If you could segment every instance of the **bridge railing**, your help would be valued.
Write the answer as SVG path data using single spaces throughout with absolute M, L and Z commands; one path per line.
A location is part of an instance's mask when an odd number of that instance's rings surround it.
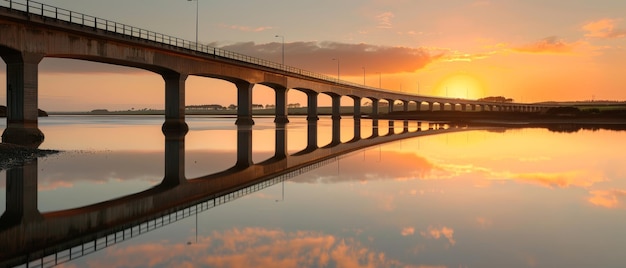
M 68 22 L 92 28 L 95 30 L 101 30 L 126 36 L 146 40 L 199 52 L 206 54 L 258 65 L 275 69 L 280 71 L 314 78 L 334 83 L 381 91 L 384 91 L 397 94 L 398 92 L 390 91 L 342 80 L 322 74 L 313 72 L 242 54 L 171 36 L 113 21 L 61 8 L 30 0 L 0 0 L 0 6 L 8 8 L 12 10 L 21 11 L 26 13 Z

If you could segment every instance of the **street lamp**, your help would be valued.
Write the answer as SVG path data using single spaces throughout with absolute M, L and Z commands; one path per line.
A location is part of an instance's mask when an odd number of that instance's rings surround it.
M 363 71 L 363 84 L 365 87 L 366 83 L 366 78 L 365 67 L 362 67 Z
M 331 59 L 334 60 L 338 61 L 337 62 L 337 82 L 339 82 L 340 78 L 340 60 L 336 58 Z
M 284 67 L 285 62 L 284 64 L 284 47 L 285 43 L 284 40 L 284 36 L 280 35 L 275 35 L 276 38 L 281 37 L 282 39 L 282 64 Z
M 189 1 L 195 1 L 196 3 L 196 26 L 195 40 L 196 51 L 198 48 L 198 20 L 199 0 L 186 0 Z

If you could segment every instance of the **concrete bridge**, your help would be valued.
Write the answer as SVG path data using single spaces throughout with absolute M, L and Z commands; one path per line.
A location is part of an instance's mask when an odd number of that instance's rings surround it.
M 0 217 L 0 267 L 20 265 L 26 263 L 47 267 L 65 262 L 69 250 L 70 259 L 98 250 L 163 225 L 168 224 L 195 213 L 213 207 L 335 161 L 342 155 L 386 143 L 411 138 L 482 129 L 459 126 L 442 128 L 439 124 L 422 129 L 420 123 L 415 131 L 409 131 L 408 120 L 399 132 L 391 123 L 386 134 L 380 136 L 378 125 L 373 123 L 371 136 L 361 138 L 360 127 L 355 124 L 351 140 L 341 143 L 340 138 L 340 120 L 333 120 L 332 131 L 332 142 L 319 148 L 317 138 L 317 121 L 307 124 L 307 145 L 302 151 L 287 155 L 287 134 L 283 124 L 278 124 L 275 130 L 276 145 L 274 155 L 267 160 L 257 163 L 252 162 L 252 127 L 248 125 L 237 125 L 237 161 L 232 167 L 221 172 L 193 178 L 186 178 L 184 170 L 185 164 L 185 133 L 165 132 L 165 170 L 163 179 L 159 185 L 145 191 L 82 207 L 43 213 L 38 210 L 37 203 L 38 196 L 37 181 L 38 173 L 37 160 L 7 171 L 6 210 Z M 78 248 L 78 252 L 70 252 Z
M 340 118 L 340 97 L 347 96 L 354 100 L 354 118 L 361 118 L 361 99 L 371 99 L 372 109 L 370 116 L 376 117 L 379 111 L 379 101 L 386 100 L 391 104 L 386 108 L 393 112 L 396 100 L 403 103 L 403 110 L 408 110 L 411 103 L 416 103 L 419 110 L 424 102 L 430 110 L 493 111 L 515 111 L 536 112 L 546 107 L 529 104 L 481 102 L 473 100 L 455 99 L 416 95 L 374 88 L 343 81 L 324 75 L 224 50 L 115 22 L 28 0 L 0 0 L 0 56 L 7 65 L 7 127 L 2 135 L 3 141 L 24 144 L 40 144 L 44 137 L 38 127 L 37 115 L 38 101 L 38 64 L 45 57 L 64 58 L 91 61 L 144 69 L 161 75 L 165 83 L 165 120 L 162 131 L 186 132 L 188 128 L 185 121 L 185 82 L 188 76 L 199 76 L 222 79 L 233 83 L 237 87 L 238 109 L 237 124 L 249 125 L 254 123 L 252 116 L 252 89 L 255 84 L 266 85 L 274 90 L 276 108 L 275 123 L 288 123 L 287 106 L 287 91 L 291 89 L 302 91 L 307 94 L 308 120 L 317 120 L 317 98 L 319 94 L 327 94 L 332 98 L 333 118 Z

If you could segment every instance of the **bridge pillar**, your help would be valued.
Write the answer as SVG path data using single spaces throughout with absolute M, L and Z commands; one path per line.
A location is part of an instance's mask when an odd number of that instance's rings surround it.
M 339 95 L 333 95 L 331 96 L 332 102 L 332 118 L 333 120 L 340 119 L 341 117 L 341 96 Z
M 237 159 L 235 167 L 243 169 L 248 167 L 253 164 L 252 159 L 252 125 L 248 124 L 237 124 Z
M 432 112 L 433 110 L 433 104 L 434 106 L 433 102 L 428 102 L 428 111 Z
M 409 131 L 409 122 L 408 120 L 404 120 L 403 123 L 403 132 L 401 133 L 408 133 Z
M 354 119 L 353 132 L 353 137 L 351 140 L 351 142 L 355 142 L 356 141 L 361 140 L 361 120 L 360 118 L 356 118 Z
M 403 101 L 403 110 L 404 112 L 408 112 L 409 110 L 409 101 Z
M 372 103 L 371 118 L 378 118 L 379 114 L 378 107 L 379 109 L 379 100 L 377 99 L 372 99 Z
M 169 186 L 176 186 L 187 182 L 185 175 L 185 132 L 176 132 L 170 131 L 165 133 L 165 176 L 161 184 Z
M 393 100 L 387 99 L 388 105 L 388 110 L 387 114 L 390 114 L 394 112 L 394 110 L 395 100 Z
M 7 65 L 6 73 L 7 107 L 7 126 L 2 135 L 2 141 L 6 142 L 34 147 L 38 147 L 44 140 L 44 135 L 38 127 L 38 64 L 43 58 L 43 54 L 24 52 L 12 52 L 4 53 L 0 50 L 0 55 Z
M 23 166 L 12 168 L 6 171 L 6 210 L 0 219 L 0 227 L 6 227 L 17 224 L 40 220 L 44 220 L 37 207 L 38 201 L 37 179 L 38 163 L 36 158 L 35 160 L 25 163 Z
M 332 122 L 332 139 L 330 145 L 333 146 L 340 144 L 341 144 L 341 119 L 333 119 Z
M 353 107 L 354 107 L 353 114 L 355 121 L 358 120 L 360 121 L 361 115 L 361 98 L 359 97 L 353 96 L 352 98 L 354 102 Z
M 319 120 L 318 113 L 318 104 L 317 106 L 318 100 L 317 101 L 318 96 L 318 92 L 314 92 L 310 91 L 312 92 L 307 92 L 307 120 L 310 121 L 315 121 Z
M 288 89 L 281 87 L 276 87 L 278 88 L 274 88 L 275 94 L 275 118 L 274 123 L 280 124 L 284 124 L 289 122 L 288 118 L 287 99 L 287 95 Z
M 391 135 L 395 134 L 395 121 L 391 120 L 389 120 L 388 123 L 388 134 L 386 135 Z
M 236 125 L 255 125 L 252 117 L 252 89 L 255 84 L 244 81 L 240 81 L 235 83 L 237 89 L 238 101 Z
M 416 111 L 421 111 L 421 106 L 422 102 L 420 101 L 416 101 Z
M 379 120 L 377 119 L 373 119 L 372 124 L 372 136 L 371 134 L 370 138 L 378 137 L 379 135 Z
M 307 126 L 307 145 L 305 149 L 305 151 L 311 151 L 319 148 L 317 144 L 318 138 L 317 134 L 318 124 L 317 126 L 318 121 L 316 120 L 309 120 Z
M 188 126 L 185 121 L 185 82 L 188 76 L 189 75 L 172 72 L 161 74 L 165 82 L 165 121 L 162 127 L 163 134 L 172 133 L 180 133 L 184 134 L 188 132 Z
M 282 159 L 286 158 L 287 154 L 287 137 L 286 124 L 277 123 L 275 129 L 275 151 L 274 158 L 277 159 Z
M 462 103 L 461 105 L 461 109 L 462 111 L 466 111 L 467 109 L 467 104 Z
M 445 109 L 445 103 L 440 103 L 442 102 L 439 103 L 440 107 L 440 111 L 444 111 Z
M 456 103 L 450 103 L 451 109 L 451 111 L 456 111 Z

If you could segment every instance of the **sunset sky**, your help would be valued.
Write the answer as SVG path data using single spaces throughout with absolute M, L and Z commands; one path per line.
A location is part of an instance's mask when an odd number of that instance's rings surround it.
M 281 59 L 282 35 L 285 42 L 285 64 L 335 77 L 339 66 L 340 79 L 404 92 L 474 99 L 487 96 L 506 96 L 520 102 L 534 102 L 550 100 L 626 100 L 626 1 L 608 0 L 501 0 L 448 0 L 442 1 L 410 0 L 345 0 L 291 1 L 161 0 L 109 1 L 39 0 L 47 4 L 190 40 L 195 40 L 196 3 L 199 8 L 199 42 L 277 62 Z M 146 71 L 88 62 L 47 58 L 41 62 L 39 84 L 40 108 L 53 111 L 87 110 L 101 108 L 114 110 L 136 108 L 163 108 L 164 84 L 160 76 Z M 187 81 L 187 104 L 228 104 L 237 102 L 234 86 L 227 82 L 191 76 Z M 273 91 L 258 85 L 252 102 L 264 104 L 273 103 Z M 303 95 L 291 90 L 288 102 L 303 102 Z M 5 65 L 0 67 L 0 82 L 5 83 Z M 0 104 L 6 104 L 5 94 L 1 95 Z M 329 103 L 328 98 L 319 100 L 321 105 Z

